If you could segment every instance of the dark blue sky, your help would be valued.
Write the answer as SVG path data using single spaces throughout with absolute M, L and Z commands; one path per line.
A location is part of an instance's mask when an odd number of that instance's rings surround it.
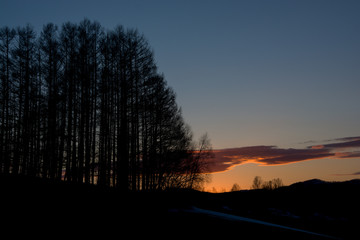
M 85 18 L 99 21 L 104 28 L 110 29 L 119 24 L 132 28 L 136 28 L 145 35 L 154 50 L 160 73 L 164 73 L 169 85 L 174 88 L 186 121 L 190 124 L 197 137 L 207 131 L 215 148 L 222 148 L 258 145 L 298 146 L 299 142 L 347 137 L 360 135 L 360 1 L 331 0 L 238 1 L 223 0 L 213 1 L 186 0 L 178 1 L 148 1 L 130 0 L 126 1 L 62 0 L 0 0 L 0 26 L 24 26 L 29 22 L 39 34 L 43 25 L 52 22 L 60 26 L 66 21 L 79 22 Z

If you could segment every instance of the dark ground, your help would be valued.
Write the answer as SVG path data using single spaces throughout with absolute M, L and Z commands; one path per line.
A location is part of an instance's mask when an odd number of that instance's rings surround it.
M 328 183 L 315 180 L 296 184 L 271 191 L 259 190 L 243 191 L 219 194 L 206 193 L 186 190 L 175 190 L 164 192 L 154 192 L 122 193 L 110 188 L 103 188 L 96 186 L 52 181 L 29 177 L 19 176 L 0 176 L 1 235 L 8 234 L 18 236 L 49 238 L 70 237 L 83 239 L 88 237 L 106 239 L 120 237 L 129 238 L 154 237 L 162 239 L 169 239 L 183 237 L 192 238 L 220 237 L 224 239 L 230 238 L 245 239 L 329 239 L 323 237 L 251 223 L 234 221 L 204 214 L 196 213 L 193 207 L 241 216 L 327 235 L 341 239 L 360 239 L 360 222 L 358 218 L 360 211 L 360 180 L 338 183 Z

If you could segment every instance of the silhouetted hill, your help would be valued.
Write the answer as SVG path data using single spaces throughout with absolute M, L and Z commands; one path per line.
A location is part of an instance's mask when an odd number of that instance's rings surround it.
M 247 190 L 235 192 L 216 194 L 187 190 L 180 190 L 174 189 L 164 192 L 132 192 L 124 193 L 112 188 L 53 181 L 30 177 L 20 176 L 6 176 L 0 175 L 0 184 L 1 204 L 7 211 L 3 213 L 2 218 L 9 220 L 3 225 L 3 229 L 27 229 L 27 234 L 32 232 L 36 234 L 49 231 L 58 235 L 78 234 L 78 236 L 97 236 L 130 234 L 152 236 L 163 238 L 194 236 L 214 236 L 219 235 L 232 237 L 236 234 L 247 239 L 261 239 L 265 237 L 280 239 L 325 239 L 327 238 L 267 226 L 239 221 L 207 214 L 195 209 L 201 209 L 254 219 L 345 239 L 357 239 L 358 216 L 360 215 L 358 194 L 360 190 L 360 180 L 355 180 L 344 182 L 326 182 L 316 179 L 298 183 L 271 191 L 267 190 Z
M 318 179 L 311 179 L 306 181 L 300 182 L 298 182 L 291 185 L 289 186 L 305 185 L 312 185 L 327 184 L 328 182 Z
M 355 179 L 347 181 L 337 182 L 331 182 L 325 181 L 318 179 L 312 179 L 307 181 L 299 182 L 295 183 L 289 186 L 291 188 L 312 188 L 316 187 L 323 188 L 325 185 L 331 188 L 341 187 L 344 188 L 352 187 L 356 187 L 356 185 L 360 186 L 360 179 Z

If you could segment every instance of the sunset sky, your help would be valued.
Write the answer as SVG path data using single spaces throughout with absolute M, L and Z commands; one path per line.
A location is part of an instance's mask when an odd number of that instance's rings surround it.
M 182 110 L 185 120 L 191 127 L 196 138 L 207 132 L 211 140 L 215 154 L 210 166 L 211 182 L 206 185 L 206 189 L 229 190 L 234 183 L 238 183 L 243 190 L 249 188 L 255 175 L 261 176 L 265 180 L 280 178 L 287 184 L 314 178 L 333 181 L 360 178 L 360 1 L 340 0 L 282 0 L 250 0 L 246 1 L 236 0 L 163 0 L 126 0 L 104 0 L 100 1 L 90 0 L 31 0 L 0 0 L 0 26 L 16 27 L 31 24 L 39 34 L 43 25 L 52 22 L 60 26 L 66 21 L 79 22 L 85 18 L 99 21 L 104 28 L 111 29 L 120 24 L 126 27 L 135 28 L 145 35 L 154 51 L 157 65 L 177 95 L 177 101 Z

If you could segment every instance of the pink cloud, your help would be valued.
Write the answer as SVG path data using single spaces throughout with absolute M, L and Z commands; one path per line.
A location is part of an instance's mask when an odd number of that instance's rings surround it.
M 215 157 L 210 164 L 210 168 L 212 172 L 219 172 L 228 170 L 232 167 L 243 163 L 250 162 L 255 162 L 260 164 L 269 165 L 273 165 L 286 164 L 295 162 L 328 157 L 334 156 L 334 154 L 329 152 L 327 149 L 295 149 L 291 148 L 287 149 L 278 148 L 274 146 L 252 146 L 250 147 L 245 147 L 226 149 L 214 150 Z
M 215 157 L 209 161 L 209 168 L 210 172 L 221 172 L 226 171 L 237 165 L 250 162 L 266 165 L 273 165 L 288 164 L 303 161 L 327 158 L 335 157 L 338 158 L 360 158 L 360 151 L 352 151 L 342 152 L 341 149 L 360 148 L 360 137 L 351 137 L 347 138 L 342 138 L 336 139 L 337 143 L 310 146 L 304 149 L 284 148 L 279 148 L 275 146 L 254 146 L 234 148 L 213 150 Z

